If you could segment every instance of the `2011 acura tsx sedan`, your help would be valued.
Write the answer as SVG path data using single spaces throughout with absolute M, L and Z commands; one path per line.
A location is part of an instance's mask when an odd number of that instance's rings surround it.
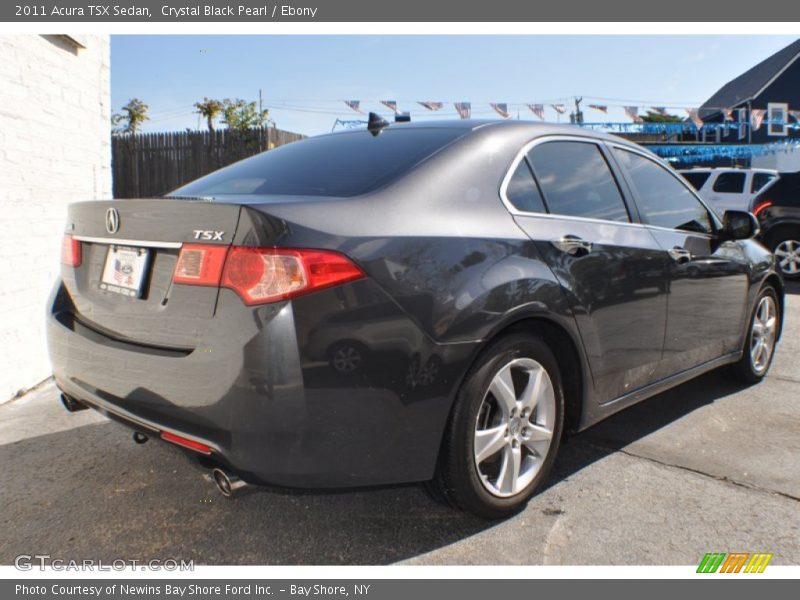
M 137 442 L 156 436 L 183 448 L 210 469 L 226 496 L 251 483 L 319 489 L 424 481 L 442 500 L 485 517 L 501 517 L 519 508 L 544 483 L 565 431 L 579 431 L 626 407 L 712 369 L 725 366 L 733 376 L 755 383 L 767 373 L 781 329 L 783 285 L 773 256 L 754 239 L 758 226 L 750 213 L 730 211 L 721 218 L 708 209 L 677 173 L 649 152 L 619 138 L 569 127 L 527 123 L 458 121 L 403 124 L 372 123 L 368 129 L 319 136 L 271 150 L 209 174 L 162 198 L 85 202 L 71 205 L 63 244 L 62 271 L 49 303 L 48 337 L 55 378 L 68 409 L 91 407 L 134 428 Z

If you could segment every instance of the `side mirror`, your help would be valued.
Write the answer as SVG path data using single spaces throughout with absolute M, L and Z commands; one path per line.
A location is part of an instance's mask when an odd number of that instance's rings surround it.
M 728 239 L 734 240 L 749 239 L 758 235 L 760 228 L 759 224 L 755 216 L 751 213 L 746 211 L 729 210 L 724 213 L 723 222 L 723 235 Z

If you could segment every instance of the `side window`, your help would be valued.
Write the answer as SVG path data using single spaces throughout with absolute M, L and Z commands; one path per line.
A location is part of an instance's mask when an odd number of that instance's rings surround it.
M 714 183 L 713 188 L 713 192 L 724 193 L 732 193 L 739 194 L 744 191 L 744 187 L 746 175 L 744 172 L 725 172 L 720 174 Z
M 526 159 L 523 159 L 518 165 L 508 183 L 505 191 L 507 199 L 511 202 L 514 207 L 521 211 L 530 212 L 546 212 L 539 190 L 534 180 Z
M 614 153 L 631 178 L 636 192 L 637 202 L 640 212 L 647 223 L 664 228 L 706 233 L 713 233 L 713 227 L 711 218 L 707 210 L 687 188 L 665 168 L 653 161 L 638 154 L 615 148 Z
M 755 193 L 760 190 L 775 178 L 775 175 L 770 173 L 756 172 L 753 176 L 751 184 L 751 193 Z
M 681 174 L 696 190 L 700 190 L 706 182 L 710 176 L 710 172 L 690 172 L 682 171 Z
M 599 147 L 595 143 L 560 141 L 543 143 L 533 148 L 527 155 L 550 213 L 624 222 L 630 221 L 625 204 L 613 175 Z

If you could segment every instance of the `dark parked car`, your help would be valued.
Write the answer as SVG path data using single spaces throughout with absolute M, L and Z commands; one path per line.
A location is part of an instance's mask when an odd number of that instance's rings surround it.
M 752 209 L 759 221 L 761 230 L 760 237 L 768 247 L 775 253 L 780 270 L 786 279 L 800 279 L 800 172 L 797 173 L 782 173 L 779 180 L 753 200 Z
M 55 378 L 69 410 L 89 406 L 132 427 L 139 443 L 156 436 L 185 449 L 210 469 L 225 496 L 252 484 L 326 488 L 426 481 L 435 494 L 453 504 L 489 518 L 517 510 L 546 479 L 564 431 L 579 431 L 624 408 L 714 368 L 727 366 L 733 375 L 754 383 L 767 373 L 781 329 L 783 287 L 773 255 L 753 239 L 758 225 L 750 213 L 729 211 L 721 221 L 671 168 L 645 150 L 618 138 L 568 127 L 512 122 L 443 122 L 386 126 L 322 136 L 280 147 L 212 173 L 163 198 L 81 203 L 70 205 L 60 276 L 49 305 L 48 336 Z

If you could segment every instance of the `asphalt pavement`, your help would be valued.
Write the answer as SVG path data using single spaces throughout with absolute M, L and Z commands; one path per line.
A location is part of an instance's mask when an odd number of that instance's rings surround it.
M 771 372 L 761 384 L 747 388 L 713 372 L 631 408 L 572 438 L 563 446 L 549 486 L 518 515 L 502 522 L 488 522 L 435 504 L 418 484 L 343 492 L 260 491 L 231 501 L 221 497 L 208 479 L 175 450 L 162 443 L 133 444 L 130 431 L 89 411 L 69 415 L 60 406 L 53 383 L 46 383 L 20 398 L 0 406 L 0 463 L 3 467 L 0 503 L 0 564 L 11 564 L 18 554 L 45 554 L 66 560 L 183 559 L 203 564 L 385 564 L 403 561 L 416 564 L 697 564 L 706 552 L 772 552 L 772 564 L 800 565 L 800 288 L 796 284 L 787 296 L 786 325 Z

